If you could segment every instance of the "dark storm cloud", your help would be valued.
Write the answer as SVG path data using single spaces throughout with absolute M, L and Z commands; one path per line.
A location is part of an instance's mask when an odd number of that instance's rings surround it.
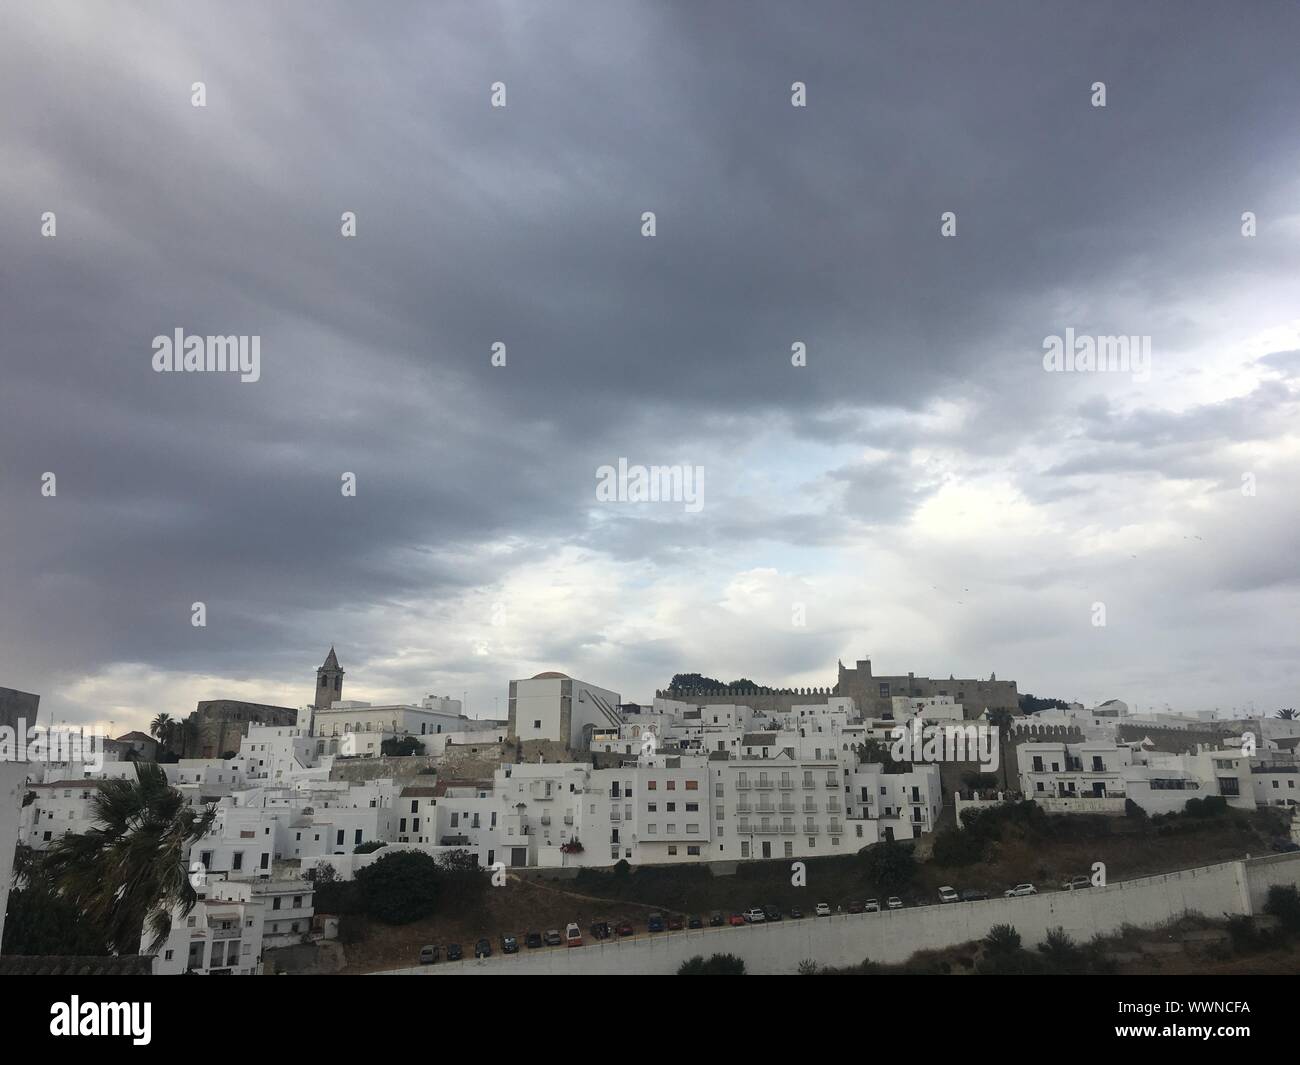
M 1265 5 L 1251 18 L 1212 6 L 673 4 L 386 5 L 381 13 L 346 4 L 7 5 L 0 14 L 0 139 L 4 390 L 0 405 L 0 641 L 5 681 L 42 691 L 55 673 L 135 660 L 170 669 L 282 675 L 287 661 L 318 657 L 324 627 L 366 656 L 387 646 L 368 609 L 455 599 L 567 543 L 670 565 L 691 551 L 716 560 L 738 544 L 828 544 L 845 535 L 840 521 L 903 521 L 929 491 L 901 471 L 906 450 L 939 443 L 985 462 L 1008 456 L 1078 401 L 1039 371 L 1042 337 L 1070 325 L 1103 333 L 1153 333 L 1173 347 L 1193 333 L 1177 302 L 1211 289 L 1227 268 L 1242 285 L 1296 268 L 1296 249 L 1263 231 L 1255 259 L 1241 261 L 1236 225 L 1244 200 L 1263 215 L 1292 212 L 1277 177 L 1296 134 L 1295 9 Z M 795 497 L 708 509 L 698 521 L 590 520 L 595 467 L 616 457 L 669 462 L 744 443 L 772 423 L 812 443 L 882 447 L 897 456 L 889 467 L 831 465 L 841 502 Z M 1241 440 L 1284 399 L 1280 384 L 1195 416 L 1097 411 L 1085 424 L 1089 437 L 1141 454 L 1214 436 Z M 151 372 L 150 339 L 175 329 L 262 336 L 261 382 Z M 970 420 L 948 430 L 877 421 L 872 412 L 912 416 L 938 401 L 967 403 Z M 604 637 L 562 635 L 538 653 L 580 656 Z M 190 601 L 207 600 L 212 620 L 200 641 L 187 623 Z M 450 674 L 474 665 L 450 635 L 444 661 Z M 1090 83 L 1109 83 L 1107 111 L 1088 107 Z M 672 652 L 623 648 L 658 671 Z M 944 210 L 958 212 L 958 239 L 937 237 Z M 808 82 L 810 107 L 788 106 L 793 80 Z M 489 109 L 488 85 L 507 83 L 509 107 Z M 342 211 L 358 212 L 358 238 L 339 238 Z M 39 237 L 39 215 L 58 212 L 58 238 Z M 37 494 L 45 470 L 60 476 L 56 501 Z M 508 368 L 489 367 L 489 344 L 508 344 Z M 641 212 L 657 212 L 658 237 L 639 236 Z M 711 498 L 735 502 L 744 492 L 714 480 Z M 793 341 L 808 343 L 808 368 L 789 365 Z M 358 474 L 357 499 L 339 496 L 342 472 Z M 194 80 L 207 83 L 208 107 L 189 106 Z M 508 539 L 517 547 L 505 557 L 484 547 Z

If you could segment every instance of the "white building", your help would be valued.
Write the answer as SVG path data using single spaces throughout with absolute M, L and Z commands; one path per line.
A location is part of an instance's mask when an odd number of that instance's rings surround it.
M 556 672 L 543 672 L 529 679 L 511 680 L 509 690 L 509 731 L 522 741 L 545 740 L 562 743 L 571 750 L 585 749 L 584 731 L 620 726 L 623 720 L 617 709 L 622 700 L 620 694 Z

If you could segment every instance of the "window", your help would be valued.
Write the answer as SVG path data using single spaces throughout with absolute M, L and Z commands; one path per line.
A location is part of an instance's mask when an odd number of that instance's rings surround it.
M 542 726 L 541 719 L 535 719 L 533 723 L 533 728 L 540 730 Z
M 669 845 L 667 849 L 669 856 L 677 856 L 677 845 Z
M 696 780 L 687 780 L 685 783 L 685 790 L 698 790 L 699 782 Z
M 688 856 L 699 856 L 701 852 L 701 849 L 699 845 L 688 845 L 687 850 Z
M 647 783 L 647 790 L 653 791 L 657 790 L 657 781 L 653 780 L 649 780 Z
M 666 788 L 671 791 L 676 789 L 676 780 L 668 780 L 666 783 Z

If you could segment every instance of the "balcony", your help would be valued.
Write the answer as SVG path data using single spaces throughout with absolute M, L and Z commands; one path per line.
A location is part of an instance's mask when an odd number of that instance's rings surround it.
M 752 833 L 759 835 L 773 835 L 777 834 L 778 830 L 775 826 L 767 825 L 761 825 L 752 829 Z
M 814 803 L 806 802 L 803 806 L 802 812 L 809 814 L 815 814 L 819 812 L 818 806 Z
M 828 828 L 828 834 L 833 835 L 842 835 L 844 830 L 842 826 L 836 822 L 832 822 Z
M 778 785 L 779 789 L 783 791 L 793 790 L 795 786 L 792 780 L 783 778 Z
M 552 820 L 549 814 L 545 814 L 540 817 L 540 823 L 544 826 L 548 826 L 552 824 Z
M 753 813 L 754 807 L 748 801 L 743 803 L 737 803 L 736 810 L 737 814 L 748 814 Z
M 805 824 L 802 830 L 802 834 L 813 836 L 820 834 L 820 828 L 814 824 Z
M 610 821 L 617 822 L 622 820 L 622 816 L 620 811 L 615 809 L 610 809 Z
M 745 780 L 738 780 L 735 785 L 736 789 L 742 791 L 747 791 L 751 789 L 751 785 L 749 781 Z
M 782 835 L 792 835 L 796 834 L 796 828 L 792 825 L 782 825 L 780 831 Z
M 770 804 L 760 804 L 757 809 L 757 813 L 761 815 L 773 815 L 777 813 L 777 810 L 775 806 L 769 803 Z
M 566 814 L 563 818 L 563 823 L 570 826 L 574 824 L 574 819 L 573 815 Z
M 771 780 L 761 779 L 754 786 L 759 790 L 770 790 L 775 786 Z
M 826 780 L 826 786 L 829 788 L 838 788 L 841 782 L 836 777 L 828 777 Z
M 810 778 L 805 778 L 802 782 L 802 788 L 806 790 L 817 788 L 816 782 Z
M 779 807 L 779 812 L 782 814 L 793 814 L 797 811 L 793 802 L 782 802 Z

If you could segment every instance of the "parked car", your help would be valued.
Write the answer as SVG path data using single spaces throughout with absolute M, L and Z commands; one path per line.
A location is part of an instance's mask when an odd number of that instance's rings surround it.
M 492 950 L 490 942 L 487 938 L 481 938 L 476 942 L 475 949 L 475 958 L 482 958 L 490 957 L 492 954 Z
M 627 920 L 621 920 L 615 928 L 616 934 L 620 937 L 630 937 L 635 935 L 635 930 L 633 924 Z
M 683 930 L 684 924 L 683 918 L 679 915 L 670 915 L 667 919 L 667 924 L 668 930 L 675 931 Z
M 1285 853 L 1300 851 L 1300 844 L 1287 840 L 1277 840 L 1271 844 L 1271 848 L 1274 852 Z
M 904 908 L 904 902 L 898 896 L 889 896 L 886 901 L 887 908 L 890 910 L 900 909 Z
M 966 889 L 961 894 L 961 901 L 966 902 L 987 900 L 989 896 L 987 892 L 981 889 Z
M 752 907 L 743 913 L 744 921 L 751 924 L 764 922 L 766 918 L 764 910 L 759 907 Z
M 502 936 L 501 941 L 502 952 L 505 954 L 516 954 L 519 950 L 519 945 L 516 936 Z
M 446 955 L 448 961 L 454 961 L 461 960 L 463 956 L 462 948 L 459 943 L 452 943 L 447 946 Z
M 536 931 L 528 932 L 525 938 L 525 944 L 528 949 L 536 949 L 543 946 L 543 938 L 541 933 Z
M 800 909 L 792 907 L 789 912 L 789 916 L 793 919 L 802 919 L 804 915 Z
M 552 929 L 545 932 L 544 941 L 547 946 L 559 946 L 562 942 L 562 937 L 561 932 L 557 929 Z
M 440 948 L 436 945 L 426 945 L 421 948 L 419 952 L 419 964 L 422 965 L 435 963 L 439 960 L 440 954 Z
M 649 932 L 654 933 L 663 932 L 666 926 L 662 915 L 658 913 L 651 913 L 647 921 L 647 927 Z
M 1090 877 L 1081 875 L 1073 877 L 1062 884 L 1062 890 L 1072 891 L 1091 887 L 1091 881 Z
M 832 911 L 829 903 L 823 902 L 817 902 L 815 909 L 815 916 L 820 917 L 829 917 Z
M 609 923 L 604 921 L 599 921 L 592 924 L 590 931 L 594 940 L 602 940 L 610 938 L 611 934 L 611 929 Z
M 765 917 L 768 922 L 778 922 L 783 920 L 783 915 L 781 911 L 774 906 L 769 905 L 763 907 Z
M 862 914 L 864 911 L 864 904 L 860 901 L 850 901 L 847 906 L 847 909 L 850 914 Z
M 743 926 L 747 923 L 744 914 L 734 913 L 728 918 L 728 924 L 731 926 Z
M 870 913 L 876 913 L 880 912 L 880 905 L 878 900 L 874 899 L 868 899 L 865 904 L 865 912 Z
M 703 919 L 698 915 L 691 915 L 687 921 L 687 927 L 690 929 L 701 929 L 703 926 Z
M 565 942 L 568 947 L 577 947 L 582 945 L 583 941 L 582 934 L 579 925 L 575 922 L 571 922 L 566 926 L 565 935 Z
M 959 896 L 955 889 L 950 886 L 940 886 L 938 890 L 939 899 L 941 903 L 950 903 L 959 901 Z
M 718 927 L 726 924 L 726 920 L 721 912 L 715 912 L 709 917 L 709 923 L 711 927 Z
M 1032 883 L 1021 883 L 1004 892 L 1004 897 L 1008 898 L 1029 896 L 1038 894 L 1036 889 Z

